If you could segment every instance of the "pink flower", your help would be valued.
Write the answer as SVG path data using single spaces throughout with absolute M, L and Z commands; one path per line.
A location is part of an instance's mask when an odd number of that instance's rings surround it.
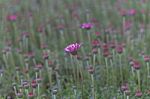
M 102 53 L 104 57 L 109 57 L 111 55 L 109 51 L 109 49 L 103 49 L 103 53 Z
M 49 53 L 47 52 L 43 52 L 43 59 L 48 59 L 49 55 Z
M 112 48 L 112 49 L 116 47 L 115 41 L 111 41 L 107 44 L 109 44 L 110 48 Z
M 33 92 L 29 92 L 28 95 L 29 99 L 30 98 L 34 97 L 34 93 Z
M 27 32 L 22 32 L 21 35 L 23 37 L 29 37 L 29 33 Z
M 44 66 L 40 63 L 38 63 L 38 65 L 37 63 L 35 67 L 39 69 L 42 69 L 43 67 Z
M 82 29 L 87 29 L 88 30 L 92 28 L 93 26 L 93 24 L 91 23 L 85 23 L 81 24 L 81 26 Z
M 15 95 L 19 98 L 22 98 L 23 96 L 24 95 L 20 92 L 19 92 Z
M 130 9 L 128 12 L 129 15 L 135 15 L 136 14 L 136 10 L 134 9 Z
M 89 66 L 87 69 L 90 74 L 93 74 L 95 70 L 93 66 Z
M 125 91 L 129 89 L 128 86 L 128 85 L 129 84 L 125 83 L 121 86 L 121 91 L 125 92 Z
M 95 47 L 100 47 L 100 41 L 96 39 L 92 41 L 92 46 Z
M 32 88 L 36 88 L 37 87 L 37 83 L 36 80 L 32 80 L 31 84 Z
M 132 25 L 133 27 L 133 22 L 129 20 L 125 21 L 124 25 L 124 29 L 127 30 L 131 29 Z
M 136 69 L 140 69 L 141 67 L 141 65 L 139 61 L 135 60 L 133 60 L 132 63 L 133 68 Z
M 141 97 L 142 96 L 142 92 L 139 90 L 137 90 L 135 94 L 136 97 Z
M 116 52 L 120 54 L 121 53 L 123 52 L 123 46 L 121 45 L 117 45 L 116 48 Z
M 81 47 L 81 44 L 77 43 L 75 43 L 68 45 L 65 49 L 64 48 L 65 52 L 70 53 L 73 55 L 76 55 L 77 54 L 77 50 Z
M 97 48 L 93 48 L 92 51 L 92 53 L 97 54 L 98 53 L 98 49 Z
M 96 37 L 97 36 L 100 36 L 102 34 L 99 32 L 95 32 Z
M 121 17 L 122 16 L 126 16 L 127 14 L 127 10 L 125 9 L 121 9 L 120 12 Z
M 144 55 L 144 60 L 145 62 L 149 62 L 150 60 L 150 56 L 146 55 Z
M 15 15 L 8 15 L 7 18 L 9 21 L 16 21 L 17 19 L 17 15 L 13 14 Z

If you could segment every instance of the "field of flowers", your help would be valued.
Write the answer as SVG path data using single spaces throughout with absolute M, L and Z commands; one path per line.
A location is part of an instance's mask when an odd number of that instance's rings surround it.
M 0 99 L 150 99 L 150 24 L 150 0 L 0 0 Z

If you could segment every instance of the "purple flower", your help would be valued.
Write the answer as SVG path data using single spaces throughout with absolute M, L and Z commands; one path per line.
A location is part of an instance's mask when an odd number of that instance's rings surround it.
M 81 26 L 82 29 L 87 29 L 88 30 L 92 28 L 93 26 L 93 24 L 91 23 L 85 23 L 81 24 Z
M 9 21 L 16 21 L 17 19 L 17 15 L 8 15 L 7 18 Z
M 142 92 L 139 90 L 137 90 L 135 94 L 136 97 L 141 97 L 142 96 Z
M 136 10 L 134 9 L 130 9 L 128 12 L 128 14 L 132 16 L 136 14 Z
M 81 44 L 77 43 L 75 43 L 68 45 L 65 49 L 64 48 L 65 52 L 70 53 L 73 55 L 76 55 L 77 54 L 77 50 L 81 47 Z
M 121 91 L 125 92 L 125 91 L 129 89 L 128 87 L 128 83 L 124 83 L 121 87 Z
M 135 60 L 133 60 L 132 63 L 132 67 L 137 70 L 138 69 L 142 68 L 141 67 L 141 65 L 139 61 Z

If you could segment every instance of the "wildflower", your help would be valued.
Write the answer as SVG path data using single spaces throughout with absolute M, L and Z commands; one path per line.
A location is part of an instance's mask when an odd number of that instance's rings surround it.
M 48 59 L 49 55 L 49 53 L 47 52 L 43 52 L 43 59 Z
M 133 60 L 132 63 L 133 68 L 136 69 L 136 70 L 141 68 L 141 65 L 139 61 L 135 60 Z
M 43 67 L 44 66 L 40 63 L 38 63 L 35 67 L 39 69 L 42 69 Z
M 99 32 L 95 32 L 95 34 L 97 37 L 101 35 L 101 33 Z
M 8 21 L 16 21 L 17 19 L 17 15 L 13 14 L 12 15 L 8 15 L 7 18 Z
M 121 53 L 123 52 L 123 46 L 121 45 L 117 45 L 116 48 L 116 52 L 120 54 Z
M 139 90 L 137 90 L 135 94 L 136 97 L 141 97 L 142 96 L 142 92 Z
M 130 94 L 130 90 L 126 90 L 124 91 L 127 96 L 131 95 Z
M 77 55 L 77 52 L 78 50 L 81 46 L 81 44 L 77 43 L 73 43 L 69 45 L 64 49 L 66 51 L 64 52 L 71 53 L 73 55 Z
M 103 55 L 104 57 L 108 57 L 110 54 L 109 50 L 108 49 L 104 49 L 103 51 Z
M 95 49 L 95 47 L 99 47 L 100 45 L 100 41 L 96 39 L 97 40 L 93 40 L 92 43 L 92 45 Z
M 104 44 L 102 45 L 103 55 L 104 57 L 108 57 L 110 55 L 109 48 L 108 44 Z
M 134 9 L 130 9 L 128 12 L 129 15 L 133 15 L 132 16 L 136 14 L 136 10 Z
M 54 63 L 53 61 L 49 60 L 48 59 L 48 63 L 49 67 L 52 67 Z
M 126 16 L 127 14 L 127 10 L 125 9 L 121 9 L 120 12 L 121 17 L 122 16 Z
M 31 51 L 27 53 L 27 57 L 30 58 L 34 58 L 35 54 L 33 51 Z
M 98 53 L 98 49 L 97 48 L 93 48 L 92 51 L 92 53 L 97 54 Z
M 128 84 L 126 83 L 121 86 L 121 91 L 125 92 L 125 91 L 129 89 L 128 86 Z
M 33 92 L 29 92 L 28 95 L 29 98 L 33 98 L 34 96 Z
M 49 47 L 48 46 L 47 44 L 42 44 L 40 45 L 41 49 L 45 49 Z
M 31 85 L 34 89 L 35 88 L 37 87 L 37 83 L 36 80 L 32 80 Z
M 109 50 L 109 48 L 108 44 L 103 44 L 102 47 L 103 50 Z
M 30 86 L 28 81 L 23 81 L 21 84 L 23 87 L 27 89 L 28 87 L 29 89 L 29 85 Z
M 38 84 L 42 82 L 42 78 L 38 77 L 37 79 L 36 77 L 36 80 Z
M 127 32 L 127 30 L 130 30 L 133 24 L 133 22 L 129 20 L 125 21 L 124 26 L 124 28 Z
M 81 26 L 82 29 L 87 29 L 88 30 L 92 28 L 93 26 L 93 24 L 91 23 L 85 23 L 81 24 Z
M 15 95 L 19 98 L 22 98 L 23 96 L 24 95 L 20 92 L 19 92 Z
M 150 56 L 146 55 L 144 55 L 144 60 L 145 62 L 149 62 L 150 60 Z
M 29 33 L 27 32 L 22 32 L 21 34 L 21 38 L 22 37 L 28 38 L 29 37 Z
M 92 74 L 93 74 L 95 70 L 93 66 L 90 66 L 87 68 L 89 73 Z
M 61 30 L 62 30 L 66 27 L 65 26 L 64 24 L 58 24 L 56 27 L 56 29 Z
M 113 41 L 109 42 L 109 44 L 110 48 L 114 49 L 116 46 L 114 41 Z

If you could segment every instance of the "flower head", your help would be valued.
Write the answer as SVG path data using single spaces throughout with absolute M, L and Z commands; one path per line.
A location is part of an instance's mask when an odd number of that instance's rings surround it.
M 81 24 L 81 26 L 82 29 L 87 29 L 88 30 L 92 28 L 93 26 L 93 24 L 91 23 L 85 23 Z
M 32 80 L 31 84 L 32 88 L 36 88 L 37 87 L 37 83 L 36 80 Z
M 92 44 L 93 48 L 97 47 L 101 47 L 99 46 L 101 45 L 99 40 L 96 39 L 92 41 Z
M 7 18 L 9 21 L 16 21 L 17 19 L 17 15 L 8 15 Z
M 33 92 L 29 92 L 28 95 L 29 98 L 33 98 L 34 97 L 34 93 Z
M 121 17 L 122 16 L 126 16 L 127 14 L 127 10 L 125 9 L 121 9 L 120 12 Z
M 128 12 L 129 15 L 135 15 L 136 14 L 136 10 L 134 9 L 130 9 Z
M 123 92 L 129 89 L 128 87 L 128 83 L 124 83 L 121 87 L 121 91 L 123 91 Z
M 69 45 L 64 49 L 66 51 L 64 52 L 71 53 L 72 55 L 76 55 L 77 54 L 77 50 L 81 47 L 81 44 L 77 43 L 73 43 Z
M 95 70 L 93 66 L 89 66 L 87 69 L 90 74 L 93 74 Z
M 142 92 L 139 90 L 137 90 L 135 94 L 136 97 L 141 97 L 142 96 Z
M 149 62 L 150 60 L 150 56 L 146 55 L 144 55 L 144 60 L 145 62 Z
M 132 63 L 133 68 L 136 69 L 136 70 L 141 68 L 141 65 L 139 61 L 135 60 L 133 60 Z
M 117 45 L 116 48 L 116 52 L 120 54 L 121 53 L 123 52 L 123 46 L 121 45 Z

